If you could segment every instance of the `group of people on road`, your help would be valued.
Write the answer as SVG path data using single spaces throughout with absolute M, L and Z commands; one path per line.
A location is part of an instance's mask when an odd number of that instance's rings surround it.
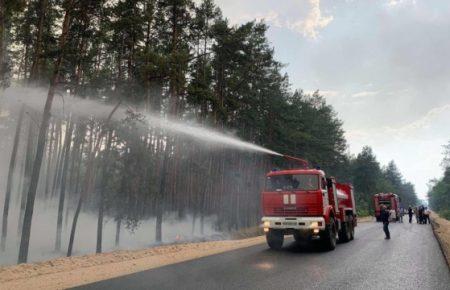
M 410 224 L 412 221 L 412 215 L 414 214 L 416 218 L 416 222 L 419 224 L 424 224 L 431 223 L 430 220 L 430 210 L 426 207 L 422 205 L 420 205 L 420 206 L 412 208 L 411 205 L 408 210 L 409 217 L 410 215 L 409 222 Z
M 403 217 L 406 212 L 409 218 L 409 223 L 412 223 L 413 214 L 416 218 L 416 222 L 419 224 L 425 224 L 430 223 L 430 210 L 426 207 L 422 205 L 415 207 L 409 206 L 407 210 L 403 208 L 399 208 L 399 222 L 403 222 Z M 390 239 L 389 222 L 396 220 L 396 211 L 385 205 L 381 205 L 381 210 L 380 217 L 383 224 L 383 230 L 385 234 L 385 239 Z

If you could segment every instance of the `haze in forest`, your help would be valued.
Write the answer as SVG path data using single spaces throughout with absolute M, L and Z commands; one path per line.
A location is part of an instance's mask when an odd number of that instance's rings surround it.
M 160 117 L 157 113 L 139 112 L 140 105 L 133 107 L 124 105 L 115 112 L 112 119 L 116 122 L 123 122 L 129 114 L 139 115 L 138 127 L 134 134 L 138 135 L 141 131 L 146 132 L 148 127 L 155 129 L 162 130 L 166 136 L 174 136 L 186 138 L 193 141 L 192 146 L 197 146 L 206 152 L 231 148 L 238 151 L 247 151 L 275 155 L 280 154 L 257 145 L 243 141 L 236 137 L 203 127 L 193 121 L 187 123 Z M 165 243 L 206 240 L 211 239 L 217 240 L 225 238 L 229 235 L 218 230 L 215 224 L 218 218 L 213 214 L 202 218 L 201 223 L 191 214 L 185 214 L 181 219 L 176 213 L 167 213 L 162 226 L 164 230 L 162 239 Z M 106 215 L 104 223 L 103 234 L 106 238 L 103 244 L 103 251 L 109 251 L 119 249 L 132 249 L 143 248 L 157 244 L 152 229 L 156 222 L 154 218 L 148 218 L 128 223 L 120 235 L 120 245 L 117 240 L 117 225 L 113 217 Z M 54 223 L 57 219 L 57 202 L 44 200 L 38 195 L 32 229 L 32 238 L 30 242 L 30 261 L 38 261 L 60 256 L 62 252 L 49 249 L 49 237 L 54 234 Z M 5 90 L 0 101 L 2 118 L 15 122 L 17 127 L 16 113 L 25 105 L 25 117 L 30 119 L 30 130 L 37 131 L 38 127 L 38 116 L 34 113 L 41 111 L 44 105 L 46 97 L 46 90 L 42 88 L 11 87 Z M 100 120 L 106 119 L 115 106 L 99 101 L 79 98 L 60 92 L 58 98 L 53 102 L 52 116 L 58 118 L 69 118 L 75 120 Z M 18 246 L 20 242 L 20 196 L 16 193 L 11 200 L 11 209 L 9 213 L 8 226 L 10 232 L 6 249 L 0 254 L 1 260 L 0 264 L 15 264 L 17 257 Z M 80 230 L 74 255 L 86 254 L 91 253 L 95 246 L 95 235 L 96 215 L 84 211 L 80 216 L 79 224 Z M 4 164 L 8 164 L 14 129 L 7 126 L 0 129 L 5 137 L 1 143 L 2 147 L 6 149 L 0 152 L 0 161 Z M 62 236 L 69 236 L 71 214 L 69 210 L 76 210 L 68 201 Z M 3 165 L 0 169 L 0 188 L 6 187 L 7 173 L 7 167 Z M 20 177 L 16 177 L 13 182 L 13 192 L 18 192 L 21 182 Z M 3 209 L 4 193 L 3 189 L 0 193 L 0 203 Z M 62 245 L 63 249 L 67 247 L 67 241 L 63 238 Z M 67 134 L 67 123 L 63 133 Z M 23 161 L 23 156 L 19 156 L 19 162 Z

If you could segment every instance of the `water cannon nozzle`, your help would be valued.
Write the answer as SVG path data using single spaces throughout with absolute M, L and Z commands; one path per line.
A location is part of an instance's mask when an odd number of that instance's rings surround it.
M 293 161 L 300 164 L 303 168 L 308 168 L 309 166 L 309 165 L 308 161 L 307 161 L 303 159 L 287 155 L 283 155 L 284 158 L 288 160 Z

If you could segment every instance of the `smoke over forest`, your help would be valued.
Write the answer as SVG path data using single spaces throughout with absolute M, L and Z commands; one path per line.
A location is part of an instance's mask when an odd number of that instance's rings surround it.
M 27 1 L 7 1 L 8 5 L 0 9 L 0 155 L 0 205 L 2 210 L 2 229 L 0 264 L 33 261 L 51 257 L 104 251 L 116 248 L 141 247 L 161 243 L 226 237 L 230 232 L 258 226 L 260 219 L 260 191 L 264 185 L 265 173 L 275 166 L 281 166 L 278 152 L 303 158 L 344 182 L 354 182 L 359 212 L 367 215 L 372 194 L 387 189 L 399 193 L 406 202 L 414 204 L 416 199 L 413 185 L 404 181 L 393 163 L 383 170 L 369 147 L 356 157 L 348 155 L 341 121 L 318 91 L 311 95 L 292 89 L 280 63 L 274 57 L 274 51 L 266 38 L 267 24 L 253 21 L 240 25 L 231 25 L 212 0 L 205 0 L 200 3 L 188 0 L 176 1 L 134 0 L 117 1 L 31 0 Z
M 242 147 L 252 151 L 264 149 L 223 134 L 191 124 L 193 132 L 179 132 L 178 124 L 148 113 L 141 114 L 127 106 L 119 107 L 109 121 L 105 122 L 114 106 L 62 94 L 54 102 L 44 161 L 39 181 L 32 228 L 31 259 L 61 255 L 67 248 L 77 206 L 81 203 L 81 213 L 75 229 L 80 236 L 74 240 L 75 253 L 88 253 L 96 249 L 96 226 L 98 222 L 104 224 L 101 239 L 105 241 L 102 245 L 103 250 L 119 247 L 142 247 L 161 242 L 185 241 L 223 237 L 223 232 L 256 225 L 258 216 L 258 197 L 265 171 L 264 159 L 261 155 L 242 151 Z M 39 113 L 45 102 L 45 91 L 41 89 L 25 89 L 9 88 L 4 93 L 2 112 L 11 123 L 1 128 L 3 136 L 10 136 L 2 141 L 2 164 L 8 164 L 9 148 L 17 146 L 16 168 L 12 183 L 7 235 L 6 240 L 7 263 L 15 262 L 20 237 L 27 186 L 37 136 Z M 169 142 L 177 145 L 177 151 L 165 153 Z M 167 181 L 162 185 L 160 177 L 163 173 Z M 84 188 L 91 175 L 92 184 Z M 95 168 L 86 176 L 89 165 Z M 1 176 L 8 176 L 5 166 Z M 169 162 L 168 158 L 176 158 L 176 162 Z M 180 176 L 175 182 L 173 174 Z M 164 197 L 159 196 L 159 191 L 164 192 Z M 97 151 L 94 144 L 100 144 Z

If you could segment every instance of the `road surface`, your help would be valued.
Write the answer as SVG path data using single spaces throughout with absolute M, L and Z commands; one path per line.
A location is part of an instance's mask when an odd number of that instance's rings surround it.
M 390 224 L 391 240 L 384 240 L 381 223 L 362 223 L 357 227 L 355 240 L 345 244 L 339 244 L 333 252 L 322 252 L 297 244 L 291 239 L 286 242 L 284 248 L 280 251 L 269 250 L 265 244 L 237 250 L 120 277 L 83 286 L 77 289 L 366 289 L 450 289 L 450 273 L 438 244 L 429 225 L 410 224 L 406 223 Z

